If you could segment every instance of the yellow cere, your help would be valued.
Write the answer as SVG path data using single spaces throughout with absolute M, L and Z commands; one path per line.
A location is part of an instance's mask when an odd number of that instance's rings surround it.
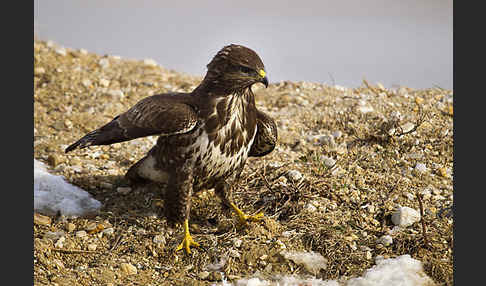
M 260 72 L 258 72 L 261 77 L 265 77 L 266 76 L 266 72 L 262 69 L 260 70 L 258 71 Z

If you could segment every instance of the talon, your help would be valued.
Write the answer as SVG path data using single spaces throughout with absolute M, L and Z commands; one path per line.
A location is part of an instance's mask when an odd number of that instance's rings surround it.
M 242 211 L 233 203 L 231 203 L 231 206 L 237 215 L 238 215 L 240 223 L 243 225 L 248 226 L 248 221 L 255 222 L 261 221 L 263 219 L 264 215 L 263 213 L 259 213 L 254 215 L 247 215 Z
M 187 218 L 184 222 L 184 238 L 182 242 L 180 243 L 176 249 L 176 252 L 184 248 L 189 255 L 191 252 L 190 248 L 191 246 L 195 247 L 199 247 L 199 243 L 195 242 L 190 234 L 188 225 L 188 221 Z

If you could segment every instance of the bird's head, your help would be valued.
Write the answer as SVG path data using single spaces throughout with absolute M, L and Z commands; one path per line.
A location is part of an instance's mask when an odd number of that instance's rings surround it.
M 205 80 L 208 80 L 212 82 L 214 86 L 218 86 L 228 91 L 234 92 L 243 90 L 256 83 L 261 83 L 268 87 L 268 80 L 263 62 L 257 54 L 252 50 L 246 47 L 239 45 L 232 44 L 222 48 L 213 58 L 207 66 L 208 70 Z

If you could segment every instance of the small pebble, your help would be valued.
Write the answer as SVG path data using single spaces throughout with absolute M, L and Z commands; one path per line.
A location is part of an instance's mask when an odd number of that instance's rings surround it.
M 136 272 L 138 272 L 136 267 L 129 263 L 121 263 L 120 266 L 121 271 L 128 275 L 133 275 L 138 273 Z
M 304 208 L 306 210 L 309 212 L 312 212 L 310 213 L 317 211 L 317 207 L 313 204 L 310 202 L 306 204 Z
M 208 278 L 210 274 L 211 273 L 207 271 L 203 271 L 199 273 L 198 276 L 201 280 L 204 280 Z
M 377 243 L 381 243 L 382 245 L 387 246 L 391 245 L 393 242 L 393 240 L 391 236 L 389 235 L 385 235 L 381 236 L 381 237 L 377 239 Z
M 314 144 L 312 145 L 318 146 L 327 145 L 325 146 L 335 147 L 336 145 L 336 144 L 332 135 L 324 134 L 322 135 L 317 135 L 308 137 L 308 141 L 312 142 Z
M 337 139 L 341 137 L 342 136 L 342 132 L 338 130 L 337 130 L 333 132 L 332 135 L 334 138 L 335 139 Z
M 92 84 L 91 80 L 87 79 L 83 79 L 81 82 L 83 86 L 87 88 L 91 86 Z
M 102 78 L 99 80 L 99 84 L 104 87 L 108 87 L 110 83 L 110 81 L 106 79 Z
M 123 195 L 125 195 L 131 192 L 132 191 L 131 187 L 118 187 L 117 190 L 117 192 Z
M 66 56 L 67 52 L 66 54 L 66 49 L 61 47 L 59 49 L 58 47 L 55 51 L 56 53 L 62 56 Z
M 70 222 L 70 223 L 67 224 L 66 228 L 69 233 L 74 231 L 76 227 L 76 226 L 75 224 Z
M 112 189 L 113 187 L 114 186 L 110 183 L 106 182 L 101 182 L 100 184 L 100 188 L 101 187 L 104 189 Z
M 420 105 L 421 104 L 424 102 L 424 99 L 420 97 L 416 97 L 415 100 L 416 103 Z
M 83 230 L 78 231 L 76 233 L 76 237 L 81 238 L 83 238 L 87 236 L 87 232 Z
M 144 59 L 143 61 L 144 65 L 151 66 L 155 67 L 156 66 L 158 65 L 156 61 L 152 59 Z
M 60 157 L 56 154 L 50 154 L 47 159 L 48 164 L 53 167 L 55 168 L 60 162 Z
M 425 173 L 427 170 L 427 168 L 425 164 L 421 163 L 417 163 L 414 169 L 416 172 L 421 173 Z
M 360 106 L 356 109 L 360 112 L 363 113 L 369 113 L 374 111 L 373 107 L 369 106 Z
M 401 126 L 402 132 L 406 133 L 411 131 L 415 126 L 413 123 L 409 122 L 406 123 Z
M 399 226 L 402 227 L 407 227 L 420 220 L 420 215 L 418 211 L 409 207 L 398 207 L 392 215 L 391 219 L 394 224 Z
M 34 224 L 41 225 L 50 225 L 52 221 L 50 217 L 46 216 L 36 213 L 34 213 Z
M 162 234 L 154 236 L 153 241 L 154 243 L 159 244 L 165 244 L 166 241 L 164 236 Z
M 59 238 L 54 245 L 57 248 L 63 248 L 63 244 L 65 241 L 65 237 L 63 236 Z
M 59 238 L 64 236 L 66 234 L 62 231 L 58 231 L 56 232 L 50 231 L 46 233 L 45 232 L 44 238 L 45 238 L 52 240 L 56 240 L 56 242 Z
M 242 240 L 237 238 L 233 240 L 233 242 L 234 246 L 238 248 L 241 247 L 242 243 Z
M 41 75 L 45 73 L 45 69 L 41 67 L 36 67 L 34 70 L 34 74 L 37 75 Z
M 367 260 L 371 260 L 372 259 L 372 255 L 371 251 L 366 251 L 366 258 Z
M 105 235 L 109 235 L 107 236 L 112 235 L 114 234 L 114 228 L 112 227 L 110 227 L 105 229 L 101 232 Z
M 295 170 L 290 170 L 289 172 L 288 170 L 287 177 L 290 179 L 295 182 L 301 180 L 303 176 L 299 171 Z
M 110 65 L 109 60 L 107 58 L 104 58 L 100 59 L 98 63 L 100 66 L 100 67 L 104 69 L 109 67 Z
M 327 168 L 331 168 L 332 167 L 336 164 L 336 160 L 333 159 L 324 155 L 323 154 L 320 158 L 323 163 Z
M 124 97 L 124 93 L 120 90 L 110 90 L 106 93 L 109 94 L 113 99 L 118 100 L 122 99 Z
M 95 251 L 97 247 L 97 245 L 93 243 L 87 245 L 87 249 L 90 251 Z

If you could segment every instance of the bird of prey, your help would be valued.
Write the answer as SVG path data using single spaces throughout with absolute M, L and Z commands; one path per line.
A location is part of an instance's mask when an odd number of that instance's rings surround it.
M 260 221 L 264 214 L 246 215 L 231 200 L 232 185 L 240 176 L 248 157 L 259 157 L 270 153 L 275 147 L 277 139 L 277 126 L 272 118 L 256 108 L 252 85 L 260 82 L 268 88 L 268 80 L 263 62 L 253 50 L 240 45 L 231 44 L 224 47 L 216 54 L 207 66 L 207 72 L 201 83 L 191 93 L 169 93 L 150 96 L 141 100 L 125 112 L 118 115 L 105 125 L 89 133 L 65 149 L 66 153 L 74 149 L 97 145 L 106 145 L 158 134 L 157 142 L 143 158 L 129 168 L 125 176 L 131 184 L 153 182 L 165 187 L 164 209 L 169 222 L 183 224 L 185 236 L 175 251 L 183 249 L 190 253 L 190 247 L 200 246 L 193 239 L 189 231 L 189 217 L 192 194 L 201 190 L 214 188 L 215 192 L 221 199 L 224 206 L 231 208 L 237 215 L 241 223 L 246 225 L 248 221 Z

